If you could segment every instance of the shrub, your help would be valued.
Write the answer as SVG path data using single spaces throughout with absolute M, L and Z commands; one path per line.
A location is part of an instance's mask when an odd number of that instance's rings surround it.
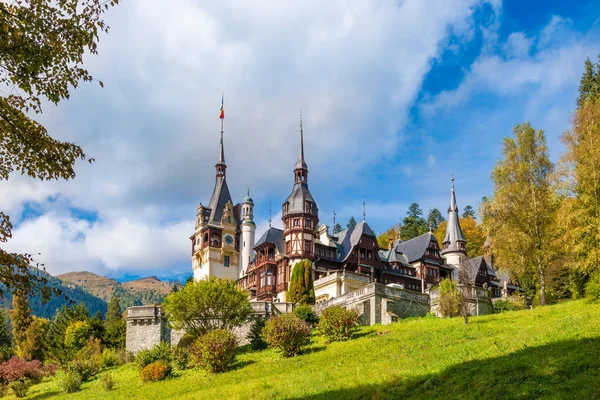
M 347 310 L 339 306 L 335 306 L 324 309 L 323 311 L 318 326 L 320 334 L 330 341 L 343 341 L 351 338 L 352 330 L 357 326 L 359 314 L 356 310 Z
M 525 297 L 518 295 L 514 295 L 505 299 L 500 299 L 493 302 L 493 311 L 496 313 L 500 313 L 506 311 L 511 311 L 522 310 L 526 308 L 526 301 Z
M 148 365 L 160 360 L 164 361 L 168 364 L 170 364 L 172 360 L 172 355 L 170 346 L 165 342 L 161 342 L 160 344 L 156 345 L 151 349 L 142 350 L 136 355 L 135 360 L 140 370 L 144 368 Z
M 308 324 L 292 314 L 285 314 L 271 318 L 266 324 L 263 331 L 263 338 L 269 346 L 278 350 L 282 353 L 284 357 L 291 357 L 299 353 L 302 348 L 310 343 L 310 337 L 311 329 Z
M 80 376 L 84 383 L 99 372 L 102 362 L 102 355 L 100 347 L 100 340 L 95 338 L 89 338 L 83 348 L 76 353 L 69 367 L 70 370 L 77 372 Z
M 290 302 L 300 304 L 315 304 L 315 296 L 313 287 L 312 272 L 312 267 L 310 261 L 307 259 L 303 259 L 295 264 L 293 268 L 288 290 L 287 295 L 287 301 Z
M 167 362 L 163 360 L 158 360 L 158 361 L 151 363 L 147 365 L 142 369 L 140 373 L 140 377 L 144 382 L 153 381 L 159 381 L 164 379 L 171 374 L 171 368 Z
M 191 348 L 192 359 L 195 364 L 203 368 L 216 373 L 228 370 L 235 360 L 237 341 L 235 337 L 230 331 L 222 330 L 213 330 L 198 338 Z
M 591 276 L 588 282 L 585 287 L 585 293 L 587 298 L 591 301 L 600 301 L 600 273 L 596 273 Z
M 440 314 L 444 317 L 453 317 L 458 315 L 461 302 L 461 296 L 459 292 L 457 284 L 449 279 L 445 279 L 441 281 L 439 288 L 439 298 L 438 305 Z
M 107 373 L 100 375 L 100 383 L 102 387 L 105 391 L 111 391 L 114 387 L 115 383 L 113 375 L 108 373 Z
M 262 335 L 262 331 L 265 326 L 266 320 L 263 318 L 255 318 L 249 331 L 246 338 L 249 342 L 251 348 L 255 351 L 262 350 L 267 348 L 267 344 L 263 339 Z
M 197 338 L 192 335 L 188 333 L 183 336 L 182 337 L 177 344 L 177 347 L 188 349 L 192 346 L 196 339 Z
M 81 376 L 75 371 L 67 371 L 59 370 L 56 375 L 56 381 L 60 391 L 67 393 L 71 393 L 79 391 L 81 387 L 82 381 Z
M 117 351 L 112 349 L 105 349 L 102 353 L 101 359 L 101 363 L 103 367 L 112 367 L 118 364 L 117 353 Z
M 189 362 L 189 356 L 190 352 L 189 348 L 175 347 L 172 351 L 172 357 L 174 365 L 180 370 L 184 370 L 188 368 Z
M 319 317 L 310 305 L 299 305 L 293 310 L 293 314 L 307 323 L 312 326 L 316 325 L 319 321 Z
M 43 375 L 46 377 L 50 377 L 55 375 L 58 369 L 58 365 L 51 363 L 47 364 L 46 363 L 43 367 Z
M 10 386 L 14 393 L 17 398 L 22 398 L 27 396 L 27 393 L 32 384 L 32 382 L 28 379 L 25 379 L 21 380 L 17 380 L 10 383 Z
M 116 355 L 117 353 L 117 365 L 123 365 L 134 361 L 134 357 L 133 353 L 125 349 L 118 349 Z
M 41 362 L 37 360 L 27 361 L 19 357 L 13 356 L 7 362 L 3 362 L 0 366 L 0 378 L 3 383 L 8 384 L 19 380 L 21 381 L 28 380 L 35 384 L 40 383 L 44 375 Z

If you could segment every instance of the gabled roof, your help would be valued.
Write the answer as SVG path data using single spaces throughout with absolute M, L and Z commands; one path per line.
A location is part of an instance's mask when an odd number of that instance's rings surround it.
M 214 190 L 212 195 L 208 206 L 211 210 L 209 219 L 209 223 L 220 224 L 222 215 L 223 215 L 223 210 L 227 202 L 231 202 L 231 197 L 226 181 L 225 176 L 221 177 L 217 177 L 215 184 Z
M 254 249 L 263 244 L 267 243 L 274 244 L 276 247 L 278 252 L 283 255 L 284 253 L 283 234 L 283 230 L 276 228 L 271 227 L 266 231 L 256 243 Z
M 397 245 L 397 249 L 403 253 L 407 258 L 409 263 L 411 263 L 422 258 L 425 254 L 425 252 L 429 246 L 432 240 L 437 243 L 435 236 L 430 232 L 429 232 L 406 241 L 400 242 Z
M 376 237 L 374 232 L 364 220 L 354 226 L 352 226 L 333 235 L 337 240 L 337 244 L 341 247 L 338 260 L 341 261 L 345 261 L 349 255 L 353 247 L 357 245 L 362 235 L 367 235 L 371 236 Z
M 484 267 L 487 271 L 487 264 L 483 258 L 483 256 L 479 256 L 472 258 L 467 258 L 464 262 L 464 267 L 467 274 L 470 282 L 474 282 L 481 267 L 483 262 L 485 264 Z
M 399 263 L 405 266 L 409 266 L 408 258 L 406 256 L 399 248 L 399 245 L 403 242 L 399 241 L 396 241 L 393 246 L 391 250 L 379 250 L 378 253 L 381 260 L 385 262 L 392 263 Z

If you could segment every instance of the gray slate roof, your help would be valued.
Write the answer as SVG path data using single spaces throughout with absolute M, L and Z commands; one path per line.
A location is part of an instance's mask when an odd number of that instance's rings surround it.
M 443 250 L 442 253 L 460 250 L 457 241 L 467 242 L 460 226 L 458 211 L 454 187 L 454 177 L 452 177 L 452 184 L 449 208 L 448 209 L 448 220 L 444 239 L 442 243 L 449 243 L 448 247 Z
M 482 262 L 486 262 L 483 260 L 483 256 L 479 256 L 472 258 L 467 258 L 464 262 L 464 266 L 468 276 L 470 283 L 475 281 Z M 486 268 L 487 270 L 487 263 Z
M 422 258 L 424 255 L 426 250 L 429 246 L 432 240 L 437 241 L 435 237 L 432 233 L 429 232 L 406 241 L 400 242 L 397 245 L 397 249 L 405 255 L 409 263 L 411 263 Z
M 283 234 L 283 230 L 276 228 L 271 227 L 266 231 L 256 243 L 254 247 L 255 248 L 265 243 L 270 243 L 275 245 L 278 252 L 283 255 L 284 253 Z
M 293 187 L 292 191 L 284 203 L 288 203 L 288 214 L 300 214 L 305 212 L 305 202 L 309 201 L 313 203 L 313 214 L 318 217 L 318 211 L 316 203 L 309 190 L 307 182 L 296 182 Z
M 222 215 L 223 215 L 223 210 L 227 202 L 231 202 L 231 197 L 226 181 L 225 177 L 217 177 L 213 193 L 210 200 L 208 207 L 211 211 L 209 219 L 209 223 L 213 223 L 220 224 Z
M 397 240 L 394 244 L 391 250 L 379 250 L 378 254 L 379 254 L 381 260 L 390 263 L 399 263 L 405 266 L 409 266 L 408 258 L 406 256 L 400 249 L 401 240 Z
M 369 226 L 366 222 L 363 221 L 354 226 L 341 231 L 335 234 L 334 237 L 337 238 L 337 244 L 341 246 L 338 256 L 338 261 L 345 261 L 348 257 L 353 247 L 358 244 L 360 239 L 363 234 L 376 237 L 375 233 Z

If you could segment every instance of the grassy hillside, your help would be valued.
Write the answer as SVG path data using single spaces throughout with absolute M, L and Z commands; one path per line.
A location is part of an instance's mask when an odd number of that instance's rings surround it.
M 123 287 L 129 290 L 136 291 L 148 291 L 150 290 L 158 292 L 165 295 L 169 294 L 171 291 L 173 286 L 173 282 L 163 281 L 159 280 L 156 276 L 152 276 L 126 282 L 123 282 Z
M 64 282 L 69 282 L 86 289 L 89 293 L 106 301 L 108 301 L 114 290 L 121 285 L 119 282 L 113 279 L 85 271 L 74 271 L 56 276 Z
M 103 392 L 98 381 L 86 382 L 81 392 L 59 396 L 66 399 L 181 399 L 214 398 L 261 399 L 284 398 L 331 399 L 433 398 L 502 399 L 566 398 L 581 399 L 600 399 L 600 304 L 590 305 L 580 300 L 538 309 L 472 318 L 466 327 L 460 319 L 440 319 L 430 318 L 405 320 L 389 326 L 363 327 L 350 342 L 327 344 L 317 337 L 306 354 L 290 359 L 283 359 L 272 350 L 241 354 L 233 371 L 214 376 L 198 370 L 185 371 L 164 382 L 143 384 L 139 379 L 134 365 L 128 365 L 112 370 L 117 382 L 114 392 Z M 30 397 L 45 398 L 58 394 L 55 382 L 48 381 L 31 388 Z

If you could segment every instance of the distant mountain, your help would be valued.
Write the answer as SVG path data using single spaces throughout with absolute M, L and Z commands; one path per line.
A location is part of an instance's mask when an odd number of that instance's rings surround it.
M 107 302 L 103 299 L 98 297 L 79 286 L 71 284 L 66 284 L 61 280 L 41 270 L 31 268 L 31 272 L 38 275 L 47 278 L 49 287 L 58 288 L 62 291 L 62 295 L 57 296 L 53 296 L 44 304 L 40 295 L 29 296 L 29 301 L 34 315 L 50 319 L 53 317 L 57 310 L 61 308 L 65 305 L 74 305 L 83 302 L 86 306 L 90 314 L 93 315 L 98 311 L 105 315 L 107 308 Z M 12 294 L 8 291 L 4 289 L 4 296 L 0 300 L 0 306 L 4 308 L 12 308 Z
M 91 294 L 108 302 L 114 293 L 118 296 L 122 308 L 133 306 L 151 304 L 160 304 L 173 287 L 175 282 L 160 281 L 157 277 L 148 277 L 121 283 L 113 279 L 89 272 L 85 271 L 80 271 L 76 272 L 70 272 L 56 276 L 71 286 L 77 286 L 83 288 Z

